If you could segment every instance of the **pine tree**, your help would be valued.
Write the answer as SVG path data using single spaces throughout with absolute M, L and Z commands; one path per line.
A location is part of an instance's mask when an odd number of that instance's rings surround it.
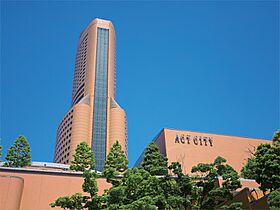
M 168 166 L 167 159 L 167 158 L 163 156 L 160 152 L 159 147 L 153 142 L 149 144 L 145 151 L 143 160 L 141 165 L 143 169 L 147 171 L 152 175 L 167 175 L 168 169 L 167 164 Z
M 255 168 L 256 174 L 256 182 L 260 184 L 260 188 L 264 191 L 269 190 L 275 190 L 279 188 L 280 186 L 280 147 L 268 144 L 262 144 L 260 145 L 259 145 L 255 154 L 256 160 L 256 164 Z
M 221 210 L 242 210 L 242 207 L 241 209 L 242 203 L 240 202 L 233 202 L 235 203 L 231 203 L 230 205 L 223 205 L 221 208 Z
M 186 175 L 182 172 L 182 168 L 180 163 L 178 162 L 174 162 L 168 167 L 176 177 L 176 179 L 167 179 L 167 183 L 171 182 L 166 190 L 165 190 L 168 194 L 168 198 L 167 200 L 170 206 L 175 209 L 190 209 L 191 205 L 191 196 L 193 185 L 192 179 L 190 176 Z M 176 182 L 173 185 L 172 182 Z
M 97 210 L 102 209 L 102 208 L 104 201 L 104 197 L 97 194 L 98 192 L 98 188 L 96 180 L 97 176 L 97 174 L 96 173 L 92 171 L 86 170 L 83 174 L 84 178 L 84 182 L 82 186 L 83 191 L 89 194 L 91 196 L 84 196 L 84 199 L 85 203 L 84 208 L 86 208 L 90 210 Z
M 253 179 L 255 180 L 257 176 L 256 173 L 256 159 L 254 156 L 250 158 L 248 158 L 247 162 L 243 167 L 241 170 L 241 177 L 248 179 Z
M 56 207 L 60 207 L 64 209 L 68 209 L 72 210 L 76 209 L 79 210 L 84 209 L 95 210 L 99 210 L 104 209 L 103 206 L 105 202 L 104 196 L 100 196 L 96 193 L 98 192 L 98 188 L 96 180 L 96 173 L 93 171 L 87 170 L 83 172 L 84 182 L 82 186 L 83 192 L 84 192 L 88 195 L 83 195 L 80 193 L 75 193 L 74 195 L 70 196 L 65 196 L 57 198 L 54 202 L 49 204 L 52 208 Z
M 71 209 L 80 210 L 84 209 L 83 205 L 84 201 L 84 199 L 81 193 L 75 193 L 74 195 L 70 196 L 59 197 L 56 201 L 50 204 L 50 205 L 52 208 L 56 207 L 60 207 L 64 209 Z
M 272 145 L 275 147 L 280 147 L 280 129 L 278 129 L 274 134 L 273 138 L 272 142 L 273 140 Z
M 120 183 L 118 186 L 114 186 L 108 190 L 107 197 L 108 198 L 107 203 L 108 209 L 113 210 L 117 210 L 122 209 L 129 210 L 140 209 L 138 210 L 152 209 L 156 210 L 156 205 L 161 198 L 163 194 L 163 190 L 160 186 L 160 180 L 145 170 L 140 168 L 133 168 L 126 171 Z M 161 207 L 157 209 L 162 209 Z
M 96 180 L 97 176 L 96 172 L 94 171 L 95 165 L 94 154 L 91 149 L 86 142 L 81 142 L 77 147 L 74 155 L 74 159 L 71 163 L 70 169 L 77 171 L 83 171 L 84 182 L 82 186 L 82 190 L 88 195 L 83 195 L 80 193 L 76 193 L 71 196 L 66 196 L 60 197 L 53 202 L 54 203 L 49 204 L 52 208 L 57 207 L 61 207 L 61 208 L 73 210 L 74 209 L 84 209 L 95 210 L 104 209 L 103 206 L 106 201 L 104 196 L 100 196 L 96 193 L 98 193 L 98 188 Z
M 128 162 L 127 158 L 118 141 L 116 141 L 111 148 L 109 153 L 106 159 L 103 173 L 104 175 L 107 179 L 107 181 L 117 185 L 119 181 L 113 180 L 117 175 L 122 175 L 128 168 Z
M 272 144 L 262 144 L 257 147 L 257 149 L 252 158 L 248 159 L 248 161 L 241 171 L 241 175 L 245 178 L 252 178 L 256 180 L 260 184 L 260 188 L 264 191 L 269 190 L 277 190 L 280 186 L 280 129 L 275 132 L 272 142 Z
M 70 169 L 76 171 L 81 171 L 92 170 L 95 168 L 95 164 L 94 155 L 91 149 L 86 142 L 81 142 L 77 147 L 75 151 L 74 158 L 73 162 L 72 160 L 71 162 Z
M 5 162 L 4 166 L 11 167 L 22 167 L 31 165 L 31 156 L 30 152 L 31 152 L 30 146 L 28 142 L 25 137 L 20 135 L 15 141 L 13 145 L 8 149 L 5 159 L 8 161 L 6 162 Z
M 241 187 L 241 183 L 240 183 L 238 174 L 229 164 L 225 164 L 226 160 L 219 156 L 214 160 L 214 163 L 208 164 L 201 163 L 193 167 L 191 173 L 197 173 L 197 177 L 203 177 L 203 180 L 195 182 L 194 193 L 193 191 L 192 196 L 194 201 L 193 204 L 196 209 L 209 209 L 213 210 L 219 207 L 224 202 L 233 198 L 233 194 L 232 192 Z M 216 187 L 215 183 L 216 183 L 217 179 L 220 175 L 223 179 L 222 187 Z M 235 207 L 239 206 L 239 204 L 234 204 Z M 223 208 L 227 208 L 225 205 Z M 240 209 L 239 207 L 236 209 Z
M 280 191 L 274 191 L 270 193 L 268 197 L 268 201 L 269 209 L 272 210 L 279 210 L 280 208 Z

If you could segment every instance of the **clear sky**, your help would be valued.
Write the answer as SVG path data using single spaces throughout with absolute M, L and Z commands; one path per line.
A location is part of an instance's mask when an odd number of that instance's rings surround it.
M 115 27 L 117 39 L 117 101 L 126 110 L 128 121 L 129 153 L 129 163 L 131 167 L 145 147 L 163 127 L 239 136 L 270 139 L 279 125 L 279 1 L 250 1 L 244 2 L 234 1 L 162 2 L 35 2 L 1 2 L 1 142 L 5 152 L 19 134 L 24 134 L 31 144 L 33 161 L 53 161 L 56 129 L 63 115 L 70 107 L 74 71 L 75 53 L 80 32 L 96 17 L 111 20 Z

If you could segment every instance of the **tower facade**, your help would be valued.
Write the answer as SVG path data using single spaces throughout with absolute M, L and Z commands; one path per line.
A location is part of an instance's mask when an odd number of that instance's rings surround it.
M 74 74 L 71 108 L 64 116 L 57 130 L 54 162 L 69 164 L 73 157 L 73 155 L 78 144 L 83 141 L 87 142 L 91 147 L 94 153 L 96 162 L 96 170 L 102 171 L 106 157 L 113 143 L 119 141 L 127 156 L 127 135 L 126 116 L 124 111 L 118 104 L 115 99 L 116 91 L 116 64 L 115 45 L 116 41 L 114 28 L 111 21 L 96 19 L 90 23 L 80 35 L 76 53 L 76 60 Z

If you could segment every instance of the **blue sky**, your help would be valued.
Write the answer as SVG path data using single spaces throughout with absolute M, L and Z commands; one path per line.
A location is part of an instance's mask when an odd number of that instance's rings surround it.
M 70 107 L 76 47 L 80 32 L 96 17 L 111 20 L 115 27 L 117 39 L 117 101 L 126 110 L 128 121 L 129 151 L 129 163 L 131 167 L 145 147 L 163 127 L 231 135 L 270 139 L 279 124 L 279 1 L 225 1 L 171 2 L 34 2 L 7 2 L 1 1 L 1 142 L 5 152 L 19 134 L 25 135 L 31 143 L 33 161 L 53 161 L 56 129 L 63 115 Z

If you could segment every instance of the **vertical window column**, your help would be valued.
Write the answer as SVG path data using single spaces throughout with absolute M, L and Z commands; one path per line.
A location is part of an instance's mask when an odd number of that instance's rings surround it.
M 96 58 L 95 81 L 94 93 L 93 122 L 92 148 L 94 153 L 96 162 L 96 170 L 103 171 L 106 154 L 106 144 L 107 132 L 106 134 L 107 126 L 107 106 L 108 72 L 108 54 L 109 30 L 102 28 L 98 28 L 97 33 L 97 47 Z

